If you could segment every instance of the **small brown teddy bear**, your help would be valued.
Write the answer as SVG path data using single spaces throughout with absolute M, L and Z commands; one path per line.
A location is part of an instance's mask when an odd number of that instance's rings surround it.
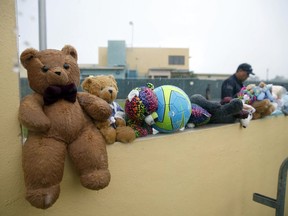
M 256 108 L 255 109 L 255 112 L 253 114 L 253 119 L 259 119 L 272 114 L 275 110 L 275 107 L 272 102 L 268 99 L 263 99 L 265 100 L 257 100 L 252 103 L 252 107 Z
M 19 120 L 22 125 L 28 129 L 28 136 L 23 146 L 22 156 L 22 160 L 26 190 L 26 199 L 35 207 L 44 209 L 48 208 L 54 204 L 58 198 L 60 193 L 60 184 L 63 175 L 65 156 L 67 151 L 79 174 L 81 183 L 85 188 L 96 190 L 102 189 L 108 185 L 110 181 L 110 173 L 108 169 L 108 161 L 105 141 L 92 120 L 102 121 L 106 121 L 111 114 L 111 109 L 105 101 L 97 96 L 82 92 L 77 94 L 77 87 L 80 83 L 80 71 L 77 62 L 77 52 L 75 48 L 67 44 L 61 51 L 59 50 L 49 49 L 41 51 L 30 48 L 23 51 L 20 57 L 22 64 L 27 71 L 30 88 L 35 92 L 28 95 L 21 101 L 19 109 Z
M 113 75 L 99 75 L 97 76 L 90 76 L 84 79 L 82 86 L 83 90 L 93 95 L 100 97 L 108 103 L 112 109 L 112 114 L 109 119 L 109 120 L 103 123 L 99 122 L 96 122 L 97 127 L 101 132 L 105 139 L 108 144 L 112 144 L 117 141 L 124 143 L 129 143 L 135 140 L 136 136 L 134 131 L 130 126 L 126 126 L 125 113 L 123 109 L 115 100 L 117 97 L 118 92 L 118 88 L 117 83 Z

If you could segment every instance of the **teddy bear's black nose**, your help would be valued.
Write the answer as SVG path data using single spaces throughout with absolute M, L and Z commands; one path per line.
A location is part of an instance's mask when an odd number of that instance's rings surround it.
M 112 95 L 113 91 L 114 90 L 109 89 L 109 93 L 111 93 Z
M 54 73 L 60 76 L 61 74 L 61 72 L 56 72 Z

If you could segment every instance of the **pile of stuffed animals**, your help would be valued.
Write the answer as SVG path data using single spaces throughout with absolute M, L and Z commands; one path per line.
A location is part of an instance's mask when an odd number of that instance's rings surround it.
M 251 84 L 241 90 L 237 98 L 225 98 L 220 102 L 209 101 L 200 94 L 195 94 L 190 97 L 191 107 L 187 107 L 190 111 L 191 115 L 188 121 L 185 121 L 184 128 L 191 128 L 201 126 L 210 123 L 216 124 L 233 123 L 239 121 L 242 127 L 246 128 L 251 120 L 262 118 L 271 114 L 280 109 L 284 114 L 287 113 L 283 99 L 287 92 L 285 88 L 281 86 L 266 85 L 262 81 L 259 85 Z M 117 141 L 127 143 L 133 142 L 134 138 L 142 137 L 159 132 L 154 127 L 157 120 L 157 110 L 161 109 L 158 104 L 159 99 L 155 93 L 154 84 L 148 83 L 145 85 L 132 89 L 126 98 L 124 108 L 117 106 L 119 111 L 113 112 L 115 116 L 110 116 L 108 123 L 102 124 L 96 123 L 97 127 L 105 138 L 108 145 Z M 117 107 L 111 105 L 115 103 L 118 90 L 117 84 L 113 76 L 109 75 L 94 76 L 88 77 L 83 81 L 82 86 L 83 90 L 88 92 L 103 99 L 109 103 L 111 107 Z M 115 119 L 121 119 L 121 125 L 120 127 L 115 124 Z M 115 132 L 110 131 L 119 129 L 123 132 L 123 136 L 120 131 L 116 133 L 118 137 L 123 138 L 116 138 Z M 105 94 L 109 96 L 104 97 Z
M 191 107 L 187 107 L 191 113 L 189 120 L 185 120 L 185 128 L 191 128 L 201 126 L 210 123 L 216 124 L 231 123 L 239 121 L 242 127 L 246 128 L 252 119 L 258 119 L 280 112 L 288 115 L 288 105 L 287 92 L 284 87 L 260 82 L 259 85 L 251 84 L 242 88 L 238 95 L 238 98 L 225 98 L 219 102 L 210 101 L 199 94 L 195 94 L 190 97 Z M 135 138 L 146 136 L 160 131 L 155 130 L 155 121 L 157 121 L 157 112 L 159 99 L 155 93 L 154 84 L 148 83 L 143 86 L 133 88 L 126 98 L 124 108 L 117 106 L 118 112 L 113 111 L 113 116 L 110 116 L 108 123 L 102 124 L 96 123 L 97 127 L 105 138 L 106 142 L 110 144 L 116 141 L 127 143 L 133 142 Z M 118 91 L 117 83 L 113 76 L 109 75 L 94 76 L 85 79 L 82 84 L 83 90 L 87 92 L 103 99 L 109 103 L 111 107 L 115 110 L 114 106 Z M 117 119 L 121 119 L 121 127 L 118 123 L 114 124 L 115 120 L 120 121 Z M 112 91 L 111 95 L 107 93 Z M 116 129 L 117 139 L 115 134 Z M 107 95 L 109 96 L 107 100 Z
M 77 62 L 78 56 L 75 48 L 67 44 L 60 50 L 49 49 L 40 51 L 30 48 L 22 52 L 20 58 L 22 64 L 27 71 L 29 86 L 34 92 L 22 99 L 19 109 L 19 121 L 28 131 L 28 135 L 23 147 L 22 160 L 26 190 L 26 199 L 35 207 L 45 209 L 51 207 L 59 197 L 60 191 L 60 184 L 62 179 L 66 154 L 69 155 L 78 173 L 81 184 L 88 189 L 99 190 L 107 187 L 110 181 L 110 176 L 106 146 L 115 142 L 130 143 L 139 137 L 143 137 L 155 133 L 153 126 L 159 118 L 156 111 L 163 108 L 154 90 L 154 86 L 149 83 L 131 90 L 125 102 L 125 108 L 116 103 L 118 91 L 117 83 L 114 77 L 110 75 L 103 75 L 88 77 L 81 83 L 83 92 L 77 92 L 80 85 L 80 71 Z M 181 109 L 187 109 L 191 116 L 180 122 L 182 127 L 196 127 L 210 123 L 232 123 L 240 120 L 243 127 L 247 127 L 250 120 L 265 117 L 280 109 L 286 116 L 288 112 L 288 98 L 286 88 L 261 83 L 257 86 L 251 84 L 241 90 L 238 98 L 226 98 L 220 102 L 207 101 L 202 95 L 196 94 L 190 97 L 188 105 L 184 102 Z M 177 109 L 164 112 L 166 118 L 179 115 Z M 187 100 L 187 96 L 183 95 L 184 100 Z
M 253 119 L 259 119 L 270 115 L 277 114 L 280 112 L 287 116 L 287 90 L 283 86 L 268 84 L 261 82 L 258 85 L 254 84 L 250 84 L 242 88 L 238 94 L 238 98 L 242 100 L 244 104 L 248 104 L 252 106 L 255 110 L 253 113 Z

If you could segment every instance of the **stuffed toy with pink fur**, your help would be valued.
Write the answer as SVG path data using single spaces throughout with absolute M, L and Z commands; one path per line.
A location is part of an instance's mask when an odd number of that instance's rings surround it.
M 146 136 L 150 134 L 153 134 L 153 130 L 152 125 L 154 120 L 152 115 L 155 114 L 158 107 L 158 100 L 156 95 L 153 90 L 154 90 L 153 84 L 149 83 L 145 86 L 137 87 L 130 91 L 127 98 L 125 102 L 125 112 L 127 116 L 127 125 L 134 129 L 137 138 Z

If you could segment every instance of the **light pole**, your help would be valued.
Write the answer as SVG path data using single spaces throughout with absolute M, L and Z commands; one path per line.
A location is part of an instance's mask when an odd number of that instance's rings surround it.
M 46 35 L 47 37 L 46 28 L 46 1 L 44 0 L 38 0 L 38 4 L 39 22 L 39 49 L 42 50 L 46 49 L 47 47 L 47 40 Z
M 133 40 L 134 28 L 134 24 L 131 20 L 129 23 L 129 24 L 131 27 L 131 48 L 133 48 Z

